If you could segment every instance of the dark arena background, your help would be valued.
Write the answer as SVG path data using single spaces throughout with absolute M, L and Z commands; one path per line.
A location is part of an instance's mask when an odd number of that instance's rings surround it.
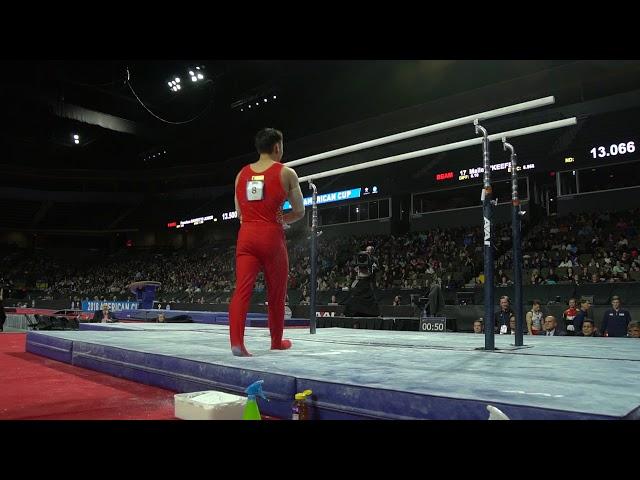
M 219 61 L 15 61 L 2 63 L 2 146 L 0 160 L 0 322 L 0 419 L 242 419 L 244 406 L 256 400 L 263 419 L 615 420 L 640 418 L 640 223 L 640 61 Z M 265 275 L 258 274 L 246 320 L 246 342 L 254 357 L 233 357 L 229 343 L 229 304 L 235 288 L 236 241 L 240 225 L 234 202 L 234 179 L 242 167 L 258 160 L 253 138 L 264 126 L 280 129 L 284 136 L 284 163 L 296 170 L 305 201 L 306 217 L 285 230 L 289 261 L 285 335 L 294 342 L 291 350 L 270 350 Z M 265 399 L 246 390 L 260 379 Z

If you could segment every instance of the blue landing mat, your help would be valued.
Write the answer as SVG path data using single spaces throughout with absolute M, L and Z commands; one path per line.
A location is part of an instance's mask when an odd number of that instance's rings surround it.
M 605 419 L 640 418 L 640 344 L 636 338 L 525 337 L 525 348 L 513 348 L 513 336 L 496 336 L 496 352 L 476 350 L 483 345 L 483 336 L 474 334 L 371 331 L 330 328 L 320 330 L 314 335 L 303 329 L 289 329 L 285 335 L 295 343 L 290 351 L 271 351 L 268 332 L 262 329 L 247 328 L 246 344 L 255 357 L 240 358 L 230 355 L 227 326 L 188 324 L 140 324 L 145 330 L 27 332 L 27 351 L 72 364 L 180 392 L 215 389 L 239 394 L 254 380 L 265 379 L 264 389 L 271 402 L 260 402 L 260 409 L 266 414 L 288 418 L 294 393 L 307 389 L 313 389 L 313 416 L 318 419 L 381 418 L 390 419 L 488 419 L 487 403 L 498 407 L 513 419 Z

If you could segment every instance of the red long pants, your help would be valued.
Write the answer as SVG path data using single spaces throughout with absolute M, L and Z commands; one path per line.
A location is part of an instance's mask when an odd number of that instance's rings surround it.
M 244 336 L 246 317 L 257 274 L 260 270 L 264 271 L 266 283 L 268 304 L 268 324 L 270 331 L 272 348 L 279 348 L 283 338 L 285 301 L 287 290 L 288 272 L 289 266 L 285 235 L 281 225 L 257 222 L 242 224 L 239 233 L 236 252 L 236 286 L 229 309 L 230 335 L 231 347 L 244 347 Z

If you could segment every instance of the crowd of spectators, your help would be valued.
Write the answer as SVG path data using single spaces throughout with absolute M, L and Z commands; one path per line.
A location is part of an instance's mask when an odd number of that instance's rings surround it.
M 567 283 L 577 285 L 592 283 L 636 282 L 640 277 L 640 258 L 638 258 L 638 229 L 636 223 L 638 211 L 633 210 L 628 212 L 613 214 L 608 212 L 594 213 L 582 213 L 559 218 L 551 217 L 530 228 L 523 243 L 523 269 L 528 272 L 527 279 L 533 285 Z M 507 251 L 497 260 L 498 276 L 498 284 L 510 284 L 512 280 L 509 276 L 501 273 L 513 267 L 511 251 Z
M 620 296 L 614 295 L 611 299 L 611 307 L 603 312 L 602 319 L 598 328 L 592 311 L 590 300 L 586 298 L 577 299 L 573 298 L 569 299 L 568 306 L 558 318 L 554 315 L 544 310 L 539 300 L 534 300 L 530 310 L 526 313 L 525 320 L 522 324 L 522 335 L 556 336 L 605 337 L 623 337 L 640 338 L 640 321 L 633 319 L 629 310 L 623 308 Z M 517 330 L 517 318 L 508 296 L 502 296 L 499 300 L 499 309 L 495 313 L 491 323 L 495 334 L 506 335 L 515 335 Z M 473 321 L 473 332 L 477 334 L 485 333 L 486 325 L 483 318 Z
M 52 255 L 47 252 L 12 249 L 1 251 L 0 284 L 39 292 L 40 298 L 103 299 L 129 299 L 133 296 L 126 286 L 142 279 L 162 282 L 159 296 L 163 302 L 228 303 L 234 288 L 234 245 L 229 243 L 192 250 L 173 251 L 169 250 L 137 251 L 129 249 L 110 255 Z M 468 226 L 395 235 L 320 237 L 318 261 L 319 290 L 325 292 L 347 290 L 357 276 L 355 254 L 371 245 L 378 263 L 376 282 L 379 289 L 421 289 L 436 281 L 450 291 L 484 284 L 482 228 Z M 638 211 L 621 213 L 583 213 L 560 218 L 550 217 L 525 228 L 523 254 L 525 284 L 575 284 L 613 282 L 633 282 L 640 278 L 640 259 L 638 255 L 638 230 L 635 224 Z M 304 233 L 289 237 L 289 290 L 301 290 L 303 303 L 308 296 L 310 274 L 309 245 Z M 496 286 L 512 285 L 511 226 L 505 223 L 494 228 L 496 255 Z M 256 292 L 265 291 L 265 281 L 260 273 L 256 283 Z

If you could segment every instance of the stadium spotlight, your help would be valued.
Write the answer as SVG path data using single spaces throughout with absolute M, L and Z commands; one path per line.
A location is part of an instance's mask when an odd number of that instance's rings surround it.
M 195 67 L 195 69 L 189 69 L 188 72 L 192 81 L 192 82 L 196 82 L 199 80 L 203 80 L 204 76 L 201 70 L 201 67 L 197 66 L 199 67 Z

